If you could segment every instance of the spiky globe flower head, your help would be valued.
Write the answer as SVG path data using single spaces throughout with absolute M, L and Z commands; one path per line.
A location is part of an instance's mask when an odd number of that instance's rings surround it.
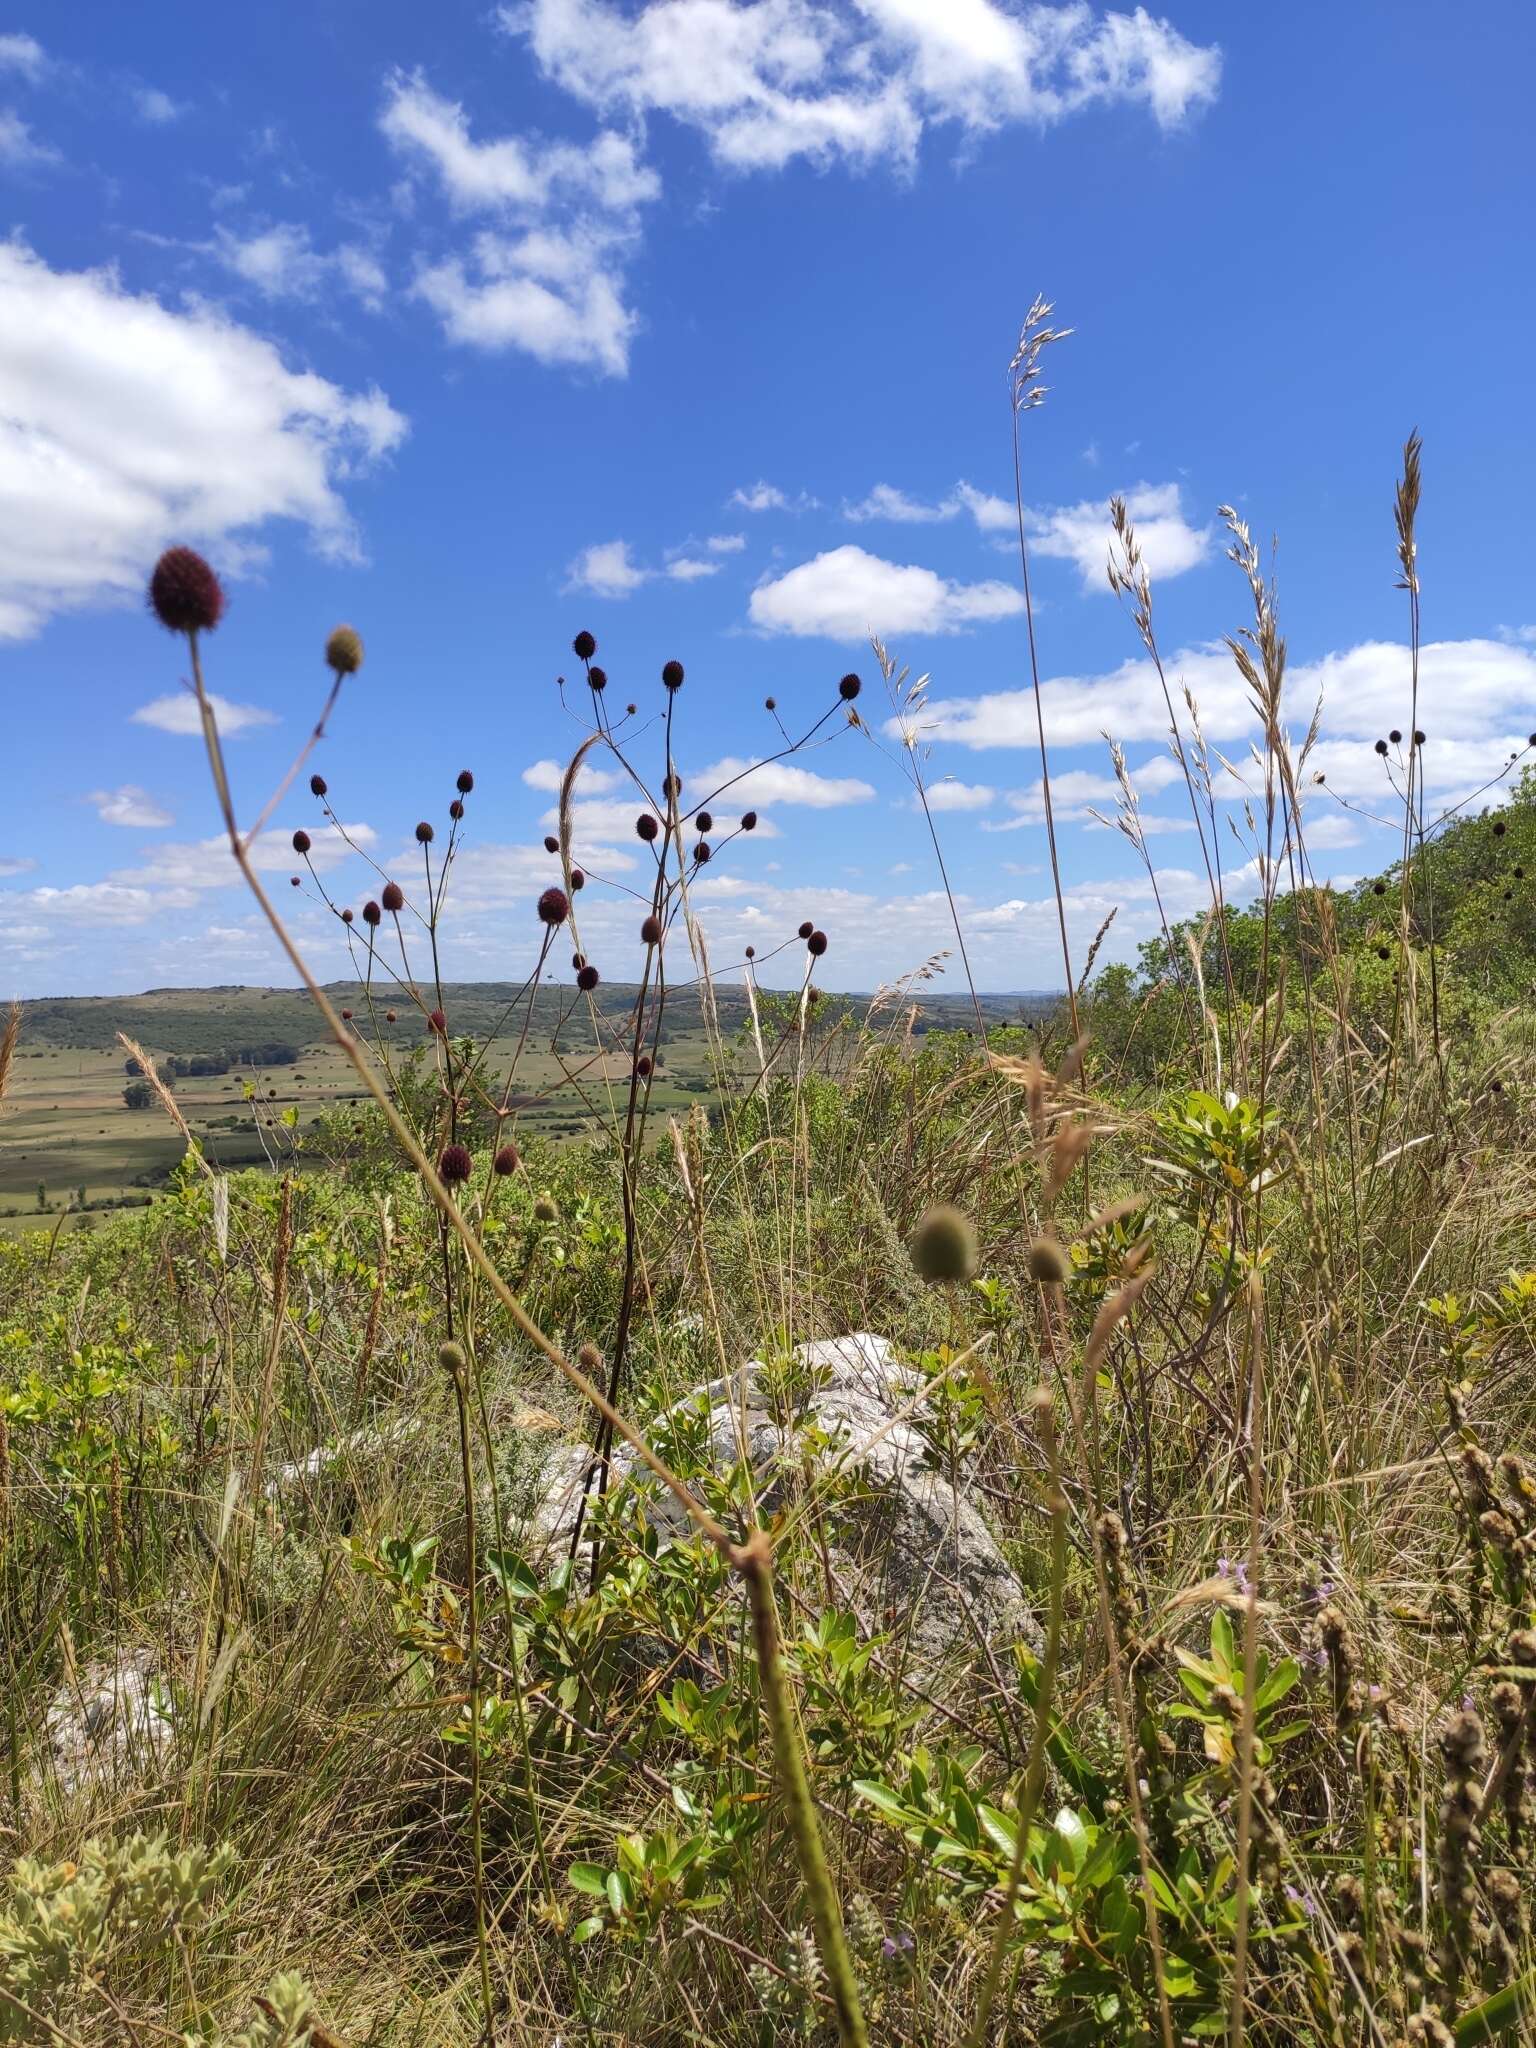
M 850 672 L 842 677 L 839 684 L 839 696 L 846 702 L 853 702 L 859 695 L 862 688 L 861 678 L 855 673 Z
M 1403 736 L 1401 730 L 1394 728 L 1389 732 L 1389 738 L 1392 744 L 1400 744 Z
M 493 1157 L 493 1170 L 498 1176 L 506 1177 L 516 1172 L 521 1162 L 519 1152 L 515 1143 L 508 1141 L 499 1148 Z
M 572 644 L 573 650 L 579 659 L 588 662 L 596 651 L 597 644 L 593 635 L 589 631 L 581 630 L 575 637 Z
M 325 662 L 339 677 L 356 673 L 362 667 L 364 652 L 361 637 L 352 626 L 344 624 L 333 629 L 326 642 L 325 651 Z
M 354 921 L 354 913 L 350 907 L 343 909 L 340 914 L 344 924 L 351 925 Z
M 1536 733 L 1533 733 L 1528 736 L 1528 746 L 1536 749 Z
M 353 1011 L 349 1008 L 343 1008 L 340 1014 L 343 1021 L 348 1022 L 352 1021 L 353 1015 Z
M 1373 886 L 1373 893 L 1378 896 L 1384 896 L 1386 893 L 1386 884 L 1378 880 Z
M 588 671 L 587 678 L 589 685 L 594 692 L 601 692 L 606 688 L 608 680 L 606 672 L 601 666 L 593 665 Z
M 416 825 L 414 835 L 418 843 L 424 846 L 430 844 L 435 836 L 434 828 L 429 821 L 423 820 Z
M 1415 747 L 1422 747 L 1426 742 L 1426 733 L 1421 729 L 1415 729 L 1413 736 L 1413 743 Z
M 405 906 L 404 892 L 398 884 L 391 881 L 385 884 L 381 892 L 381 901 L 384 911 L 397 915 Z
M 1501 837 L 1505 835 L 1507 827 L 1503 820 L 1498 820 L 1493 823 L 1492 829 L 1493 835 L 1497 837 Z
M 1388 742 L 1384 739 L 1380 739 L 1375 743 L 1374 750 L 1379 756 L 1385 757 L 1388 753 Z
M 658 820 L 651 813 L 641 813 L 636 821 L 636 830 L 639 837 L 647 843 L 654 842 L 659 835 L 660 828 Z
M 390 1024 L 396 1023 L 397 1018 L 397 1013 L 392 1009 L 388 1009 L 385 1014 L 385 1021 Z
M 460 772 L 456 780 L 456 788 L 461 795 L 470 793 L 474 787 L 474 776 L 471 770 L 466 769 Z
M 694 857 L 697 864 L 702 865 L 708 862 L 711 857 L 711 849 L 707 840 L 700 839 L 694 849 Z
M 440 1345 L 438 1355 L 439 1366 L 450 1378 L 459 1379 L 466 1373 L 468 1365 L 467 1357 L 461 1345 L 453 1341 L 447 1341 Z
M 292 844 L 294 852 L 304 855 L 309 852 L 312 844 L 309 834 L 302 829 L 297 829 L 292 836 Z
M 324 798 L 327 793 L 328 786 L 325 779 L 317 773 L 311 776 L 309 785 L 312 793 L 318 798 Z
M 301 878 L 296 875 L 290 877 L 290 885 L 296 888 L 301 887 Z
M 572 971 L 578 973 L 586 964 L 586 956 L 580 952 L 575 952 L 572 957 Z
M 532 1210 L 534 1221 L 544 1224 L 550 1224 L 558 1221 L 560 1213 L 558 1206 L 552 1196 L 547 1193 L 543 1193 L 535 1199 Z
M 362 915 L 365 923 L 371 927 L 375 927 L 381 922 L 382 912 L 380 903 L 370 898 L 363 907 Z
M 450 817 L 455 822 L 462 820 L 465 810 L 462 800 L 456 797 L 450 803 L 448 808 Z
M 749 810 L 743 814 L 740 820 L 740 827 L 742 831 L 751 832 L 756 829 L 758 822 L 758 816 L 755 811 Z
M 150 580 L 148 594 L 150 606 L 160 623 L 169 631 L 188 634 L 215 629 L 219 623 L 225 607 L 224 594 L 217 575 L 202 556 L 186 546 L 176 546 L 165 551 L 156 564 Z
M 653 1070 L 653 1063 L 650 1056 L 642 1054 L 636 1062 L 635 1071 L 638 1077 L 643 1079 L 649 1077 Z
M 580 869 L 573 867 L 570 872 L 570 887 L 573 892 L 578 892 L 584 888 L 586 879 L 584 872 Z
M 453 1143 L 444 1148 L 438 1163 L 439 1176 L 445 1184 L 450 1186 L 466 1182 L 471 1176 L 473 1169 L 472 1157 L 468 1149 L 461 1144 Z
M 819 958 L 824 955 L 827 950 L 829 942 L 826 933 L 820 930 L 813 930 L 807 942 L 808 953 L 813 957 Z
M 556 835 L 550 834 L 545 836 L 543 844 L 546 852 L 553 854 L 558 853 L 560 849 L 560 842 Z
M 713 827 L 713 816 L 706 808 L 696 813 L 694 823 L 697 830 L 700 834 L 707 834 Z
M 640 928 L 641 941 L 648 946 L 654 946 L 660 942 L 662 935 L 661 921 L 653 914 L 644 919 Z
M 1063 1284 L 1067 1276 L 1067 1263 L 1060 1244 L 1054 1238 L 1042 1237 L 1031 1242 L 1026 1255 L 1028 1269 L 1032 1278 L 1042 1284 Z
M 447 1020 L 444 1011 L 439 1008 L 430 1012 L 427 1021 L 429 1030 L 434 1034 L 440 1036 L 446 1036 L 447 1030 Z
M 809 940 L 815 928 L 811 920 L 806 920 L 798 927 L 798 936 L 803 940 Z
M 977 1250 L 974 1232 L 968 1218 L 951 1205 L 937 1205 L 928 1209 L 919 1220 L 909 1245 L 913 1266 L 920 1277 L 932 1283 L 956 1283 L 970 1278 L 976 1267 Z
M 765 708 L 768 712 L 772 713 L 776 711 L 776 699 L 770 695 L 764 699 Z
M 1389 947 L 1382 945 L 1377 948 L 1377 957 L 1384 961 L 1391 959 L 1391 951 Z
M 599 985 L 600 975 L 596 967 L 585 963 L 577 973 L 577 986 L 583 992 L 590 993 Z
M 665 777 L 663 785 L 663 794 L 671 800 L 675 801 L 680 797 L 683 785 L 682 777 L 674 770 Z
M 755 946 L 749 944 L 745 949 L 745 958 L 749 961 L 755 959 Z
M 664 685 L 669 691 L 675 691 L 680 688 L 684 680 L 684 668 L 680 662 L 674 659 L 666 662 L 661 672 Z
M 631 717 L 636 716 L 638 706 L 634 703 L 628 703 L 625 708 L 626 712 L 626 716 Z

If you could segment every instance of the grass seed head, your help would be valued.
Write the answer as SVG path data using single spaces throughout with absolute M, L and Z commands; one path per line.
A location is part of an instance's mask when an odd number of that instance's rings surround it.
M 952 1283 L 967 1280 L 974 1272 L 977 1260 L 977 1246 L 971 1222 L 952 1205 L 937 1205 L 928 1209 L 920 1219 L 910 1241 L 910 1250 L 913 1266 L 921 1278 L 932 1283 Z

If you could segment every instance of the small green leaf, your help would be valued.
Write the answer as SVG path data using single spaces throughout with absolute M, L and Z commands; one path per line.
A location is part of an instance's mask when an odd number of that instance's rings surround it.
M 606 1872 L 599 1866 L 589 1863 L 575 1863 L 568 1872 L 568 1881 L 573 1888 L 584 1893 L 600 1897 L 606 1895 Z

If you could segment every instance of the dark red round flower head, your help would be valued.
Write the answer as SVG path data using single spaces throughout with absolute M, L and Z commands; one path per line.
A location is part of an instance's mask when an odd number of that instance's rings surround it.
M 755 958 L 755 947 L 749 944 L 745 950 L 745 956 L 749 961 Z
M 573 867 L 570 872 L 570 886 L 573 892 L 579 891 L 584 888 L 586 878 L 584 872 L 578 868 Z
M 826 953 L 829 941 L 826 934 L 819 930 L 813 930 L 806 943 L 808 952 L 814 957 L 820 957 Z
M 748 811 L 741 816 L 740 826 L 743 831 L 750 832 L 756 829 L 758 818 L 756 811 Z
M 445 1036 L 447 1031 L 447 1021 L 445 1013 L 440 1009 L 435 1009 L 429 1013 L 427 1021 L 429 1030 L 436 1035 Z
M 327 793 L 327 783 L 321 775 L 315 774 L 310 779 L 310 786 L 312 793 L 318 798 L 323 798 Z
M 504 1177 L 515 1173 L 520 1163 L 520 1156 L 515 1143 L 507 1142 L 494 1154 L 493 1167 L 496 1174 Z
M 351 908 L 344 908 L 341 913 L 341 918 L 344 923 L 349 925 L 353 923 L 354 919 L 354 913 Z
M 637 706 L 633 703 L 626 704 L 626 715 L 630 717 L 636 716 Z
M 292 886 L 296 888 L 301 887 L 301 878 L 296 875 L 289 878 Z
M 1375 744 L 1374 751 L 1379 755 L 1385 757 L 1388 752 L 1388 744 L 1384 739 L 1380 739 Z
M 1426 742 L 1426 735 L 1423 730 L 1415 729 L 1413 736 L 1413 742 L 1415 746 L 1422 747 Z
M 226 601 L 218 577 L 203 557 L 189 547 L 177 546 L 164 551 L 156 565 L 149 583 L 149 604 L 162 625 L 169 631 L 189 634 L 213 630 L 220 622 Z
M 292 836 L 292 844 L 294 851 L 302 855 L 307 854 L 311 847 L 312 842 L 308 833 L 299 828 Z
M 700 839 L 694 849 L 695 862 L 701 865 L 708 862 L 711 857 L 711 849 L 707 840 Z
M 851 702 L 859 696 L 862 686 L 861 679 L 857 674 L 851 672 L 842 676 L 839 686 L 839 694 L 844 701 Z
M 559 852 L 559 840 L 556 835 L 546 835 L 544 842 L 545 851 L 553 854 Z
M 472 1157 L 467 1148 L 460 1144 L 451 1144 L 444 1148 L 438 1163 L 439 1176 L 444 1183 L 451 1186 L 468 1181 L 473 1171 Z
M 381 907 L 377 901 L 370 899 L 365 903 L 362 914 L 365 922 L 370 926 L 376 926 L 380 923 L 382 915 Z
M 433 825 L 428 821 L 423 820 L 419 822 L 415 828 L 415 837 L 417 842 L 425 846 L 431 842 L 435 835 Z
M 643 943 L 651 947 L 660 942 L 662 931 L 660 920 L 656 916 L 652 915 L 645 918 L 640 928 L 640 936 Z
M 662 792 L 670 799 L 676 800 L 680 796 L 683 785 L 681 776 L 674 771 L 665 778 Z
M 385 884 L 381 893 L 381 901 L 384 910 L 395 915 L 404 908 L 405 900 L 404 894 L 400 886 L 391 881 Z
M 588 672 L 587 679 L 590 687 L 597 692 L 603 691 L 606 687 L 608 679 L 605 670 L 599 666 L 593 665 Z
M 713 822 L 712 814 L 707 810 L 701 810 L 696 814 L 694 822 L 697 830 L 702 834 L 707 834 L 713 827 Z
M 814 926 L 810 920 L 805 920 L 798 929 L 798 936 L 803 940 L 809 940 L 814 930 Z
M 1399 744 L 1403 737 L 1401 730 L 1393 728 L 1389 734 L 1390 741 L 1394 744 Z
M 462 819 L 464 815 L 464 805 L 461 799 L 455 798 L 450 802 L 449 809 L 450 818 L 456 822 Z
M 1532 733 L 1528 738 L 1527 745 L 1536 749 L 1536 733 Z
M 600 978 L 599 973 L 595 966 L 588 964 L 580 969 L 577 976 L 577 984 L 579 989 L 589 993 L 598 986 Z
M 650 813 L 642 813 L 636 820 L 636 830 L 639 837 L 646 842 L 654 842 L 660 833 L 659 821 Z
M 392 1009 L 386 1011 L 385 1016 L 386 1023 L 392 1024 L 396 1022 L 397 1018 L 397 1013 Z
M 563 890 L 551 886 L 540 895 L 537 906 L 537 913 L 541 921 L 552 929 L 557 928 L 564 923 L 569 915 L 570 904 Z
M 771 713 L 776 711 L 776 699 L 772 696 L 768 696 L 765 700 L 765 709 Z
M 572 968 L 574 972 L 579 972 L 586 964 L 586 959 L 584 954 L 577 952 L 572 955 Z
M 460 772 L 456 780 L 456 787 L 460 794 L 469 794 L 474 788 L 474 777 L 472 771 L 466 769 Z
M 674 691 L 681 687 L 684 680 L 684 671 L 682 663 L 674 659 L 665 663 L 662 670 L 662 680 L 668 690 Z
M 1378 896 L 1384 896 L 1386 892 L 1386 887 L 1385 883 L 1378 881 L 1373 886 L 1373 893 Z
M 643 1079 L 649 1077 L 653 1070 L 653 1063 L 649 1055 L 641 1055 L 636 1062 L 635 1070 L 637 1075 Z
M 1506 831 L 1506 824 L 1501 820 L 1494 823 L 1492 829 L 1494 836 L 1504 836 Z
M 341 1017 L 344 1022 L 351 1022 L 353 1015 L 351 1008 L 344 1008 L 340 1013 Z
M 589 631 L 584 630 L 577 633 L 572 643 L 573 649 L 579 659 L 587 662 L 595 652 L 597 644 L 594 637 Z

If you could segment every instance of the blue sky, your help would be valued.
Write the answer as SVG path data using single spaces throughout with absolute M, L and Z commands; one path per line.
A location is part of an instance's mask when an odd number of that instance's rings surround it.
M 1424 431 L 1425 768 L 1434 808 L 1476 789 L 1536 727 L 1529 95 L 1536 21 L 1527 5 L 1234 8 L 1176 0 L 1167 15 L 983 0 L 545 0 L 461 10 L 326 0 L 234 12 L 160 1 L 8 11 L 0 47 L 0 667 L 6 772 L 0 822 L 0 997 L 288 978 L 223 859 L 176 645 L 147 621 L 139 593 L 161 545 L 191 540 L 226 574 L 231 609 L 207 653 L 248 818 L 278 780 L 324 696 L 323 636 L 347 618 L 369 648 L 322 751 L 338 814 L 388 869 L 468 765 L 477 779 L 449 922 L 448 971 L 483 978 L 527 970 L 551 771 L 579 737 L 552 686 L 578 627 L 596 633 L 615 699 L 655 709 L 664 659 L 687 663 L 677 754 L 689 783 L 776 745 L 765 694 L 798 731 L 857 668 L 868 722 L 752 786 L 765 829 L 714 867 L 695 899 L 717 961 L 772 948 L 809 915 L 830 932 L 827 983 L 869 989 L 954 941 L 866 639 L 871 627 L 929 684 L 921 740 L 978 982 L 993 989 L 1058 983 L 1012 516 L 1006 364 L 1035 293 L 1075 332 L 1047 355 L 1047 401 L 1023 419 L 1023 485 L 1074 948 L 1118 908 L 1106 952 L 1129 956 L 1155 916 L 1134 848 L 1087 813 L 1114 809 L 1105 727 L 1124 742 L 1169 908 L 1203 900 L 1160 697 L 1104 577 L 1109 494 L 1128 493 L 1153 574 L 1160 643 L 1220 752 L 1241 769 L 1250 719 L 1222 638 L 1247 615 L 1215 509 L 1229 502 L 1277 556 L 1297 743 L 1323 695 L 1308 836 L 1318 871 L 1347 877 L 1390 859 L 1389 792 L 1371 741 L 1409 718 L 1390 501 L 1403 436 Z M 586 781 L 578 845 L 620 887 L 585 898 L 584 943 L 612 979 L 636 968 L 629 797 Z M 320 970 L 347 971 L 335 924 L 308 892 L 283 895 Z M 303 786 L 280 810 L 262 860 L 283 883 L 292 828 L 318 822 Z M 337 858 L 327 886 L 360 902 L 368 871 Z M 1249 851 L 1231 834 L 1222 858 L 1241 896 Z

